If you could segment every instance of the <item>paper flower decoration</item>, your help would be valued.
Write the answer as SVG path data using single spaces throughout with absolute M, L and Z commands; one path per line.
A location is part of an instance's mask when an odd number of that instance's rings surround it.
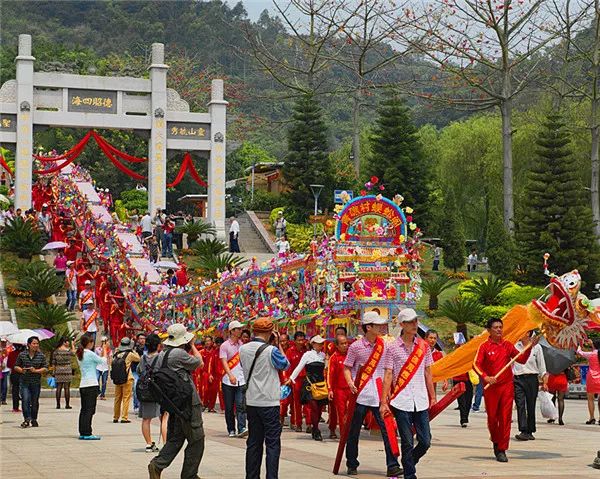
M 378 183 L 379 182 L 379 178 L 375 176 L 372 176 L 370 179 L 370 183 L 372 183 L 374 185 Z
M 366 196 L 367 194 L 366 189 L 365 191 L 364 189 L 360 191 L 361 196 Z
M 404 210 L 406 214 L 412 214 L 414 210 L 410 207 L 406 206 Z

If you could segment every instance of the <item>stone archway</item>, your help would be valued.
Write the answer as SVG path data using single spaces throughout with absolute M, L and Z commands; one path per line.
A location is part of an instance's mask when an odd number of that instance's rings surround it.
M 167 150 L 194 151 L 209 152 L 207 218 L 215 225 L 219 237 L 225 237 L 225 180 L 226 112 L 228 103 L 224 100 L 223 80 L 213 80 L 207 113 L 190 112 L 188 103 L 174 90 L 167 88 L 167 72 L 169 67 L 164 62 L 164 44 L 153 43 L 149 79 L 126 77 L 111 77 L 35 72 L 31 36 L 23 34 L 19 36 L 16 64 L 16 79 L 5 82 L 0 89 L 0 143 L 15 143 L 15 206 L 27 210 L 31 205 L 33 134 L 34 126 L 149 130 L 148 201 L 150 212 L 166 207 L 166 172 Z

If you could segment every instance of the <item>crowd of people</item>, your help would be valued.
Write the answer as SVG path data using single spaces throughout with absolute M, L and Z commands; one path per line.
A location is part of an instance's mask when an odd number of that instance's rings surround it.
M 75 363 L 80 369 L 79 439 L 100 440 L 91 428 L 97 400 L 105 400 L 108 376 L 115 385 L 113 423 L 130 423 L 131 400 L 141 420 L 141 433 L 147 453 L 159 453 L 149 464 L 150 478 L 158 478 L 187 441 L 182 477 L 195 477 L 202 457 L 204 444 L 202 412 L 217 412 L 217 400 L 224 417 L 224 429 L 230 437 L 247 438 L 246 478 L 259 478 L 261 452 L 266 449 L 267 478 L 277 478 L 282 429 L 288 420 L 291 431 L 310 433 L 314 441 L 323 441 L 322 424 L 327 410 L 328 439 L 338 439 L 338 430 L 347 429 L 346 466 L 348 475 L 358 475 L 360 434 L 363 428 L 380 428 L 385 454 L 386 475 L 416 478 L 416 466 L 432 444 L 428 413 L 437 400 L 430 367 L 443 356 L 436 348 L 438 334 L 430 330 L 422 340 L 418 333 L 418 318 L 415 310 L 403 309 L 397 318 L 402 330 L 397 339 L 387 335 L 387 320 L 374 311 L 364 313 L 358 337 L 350 339 L 344 326 L 337 327 L 332 342 L 317 334 L 307 339 L 303 331 L 277 333 L 271 318 L 259 318 L 247 329 L 237 321 L 230 322 L 224 337 L 205 336 L 200 340 L 179 323 L 169 327 L 163 342 L 157 333 L 126 334 L 113 351 L 106 336 L 96 345 L 95 331 L 83 328 L 77 346 L 63 339 L 47 361 L 37 337 L 30 337 L 25 348 L 2 341 L 2 404 L 6 404 L 8 378 L 12 386 L 13 411 L 18 412 L 22 403 L 23 428 L 39 427 L 39 399 L 42 377 L 50 371 L 56 382 L 56 408 L 72 409 L 70 391 Z M 474 390 L 482 385 L 493 452 L 499 462 L 508 462 L 513 400 L 517 409 L 518 441 L 534 440 L 537 390 L 557 392 L 545 367 L 544 357 L 532 331 L 515 345 L 503 339 L 503 321 L 491 319 L 487 326 L 489 337 L 479 348 L 473 365 L 475 379 L 469 374 L 452 379 L 454 383 L 468 382 L 470 391 L 459 399 L 459 422 L 466 428 Z M 163 364 L 190 383 L 189 410 L 184 418 L 169 412 L 169 405 L 155 396 L 150 401 L 143 389 L 151 375 L 163 369 Z M 595 341 L 588 352 L 581 349 L 577 353 L 589 362 L 587 382 L 590 408 L 590 425 L 595 423 L 595 395 L 600 393 L 600 341 Z M 151 423 L 156 418 L 161 424 L 162 449 L 151 436 Z M 395 437 L 388 436 L 390 420 L 399 437 L 400 454 L 394 452 Z M 93 303 L 86 303 L 84 294 L 77 299 L 84 312 L 93 310 Z M 504 367 L 516 356 L 514 367 Z

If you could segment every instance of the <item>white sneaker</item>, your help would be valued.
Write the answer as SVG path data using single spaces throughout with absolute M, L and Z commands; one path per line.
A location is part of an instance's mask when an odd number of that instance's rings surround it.
M 231 438 L 233 437 L 237 437 L 236 436 L 235 432 L 229 432 L 228 436 Z
M 241 438 L 246 437 L 248 434 L 248 430 L 246 429 L 244 429 L 238 433 L 236 437 Z

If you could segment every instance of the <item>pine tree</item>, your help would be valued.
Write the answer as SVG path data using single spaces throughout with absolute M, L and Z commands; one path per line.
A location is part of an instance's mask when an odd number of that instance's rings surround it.
M 455 198 L 453 192 L 447 191 L 444 202 L 444 206 L 446 219 L 444 233 L 442 236 L 443 260 L 445 268 L 451 268 L 455 272 L 465 264 L 466 251 L 464 229 L 461 221 L 458 215 Z
M 306 213 L 312 212 L 314 207 L 314 199 L 309 184 L 321 184 L 325 186 L 319 198 L 319 205 L 326 206 L 333 193 L 331 189 L 331 172 L 327 141 L 327 130 L 322 117 L 322 110 L 316 99 L 312 95 L 308 94 L 298 98 L 294 107 L 293 122 L 288 131 L 288 151 L 283 169 L 283 174 L 286 184 L 291 189 L 287 194 L 290 205 Z
M 586 193 L 576 171 L 577 165 L 574 157 L 571 153 L 569 134 L 560 115 L 554 113 L 549 115 L 537 140 L 537 157 L 529 174 L 524 194 L 524 205 L 517 224 L 517 236 L 521 266 L 526 280 L 533 284 L 546 284 L 548 279 L 543 276 L 543 254 L 550 253 L 549 266 L 550 271 L 561 274 L 577 268 L 589 289 L 598 281 L 600 268 L 600 253 L 594 234 L 592 216 Z
M 395 194 L 401 194 L 405 199 L 404 203 L 415 210 L 415 216 L 422 227 L 426 227 L 425 223 L 427 214 L 426 209 L 429 198 L 429 165 L 421 148 L 417 134 L 417 129 L 411 119 L 410 112 L 400 94 L 396 90 L 392 89 L 387 92 L 377 110 L 378 116 L 370 139 L 372 151 L 372 158 L 368 165 L 367 170 L 369 176 L 377 176 L 385 186 L 384 195 L 393 198 Z
M 515 247 L 513 239 L 504 226 L 502 214 L 496 207 L 490 213 L 487 230 L 486 245 L 486 249 L 485 254 L 488 259 L 488 264 L 491 272 L 498 277 L 505 279 L 509 279 L 513 276 L 516 267 L 515 260 Z

